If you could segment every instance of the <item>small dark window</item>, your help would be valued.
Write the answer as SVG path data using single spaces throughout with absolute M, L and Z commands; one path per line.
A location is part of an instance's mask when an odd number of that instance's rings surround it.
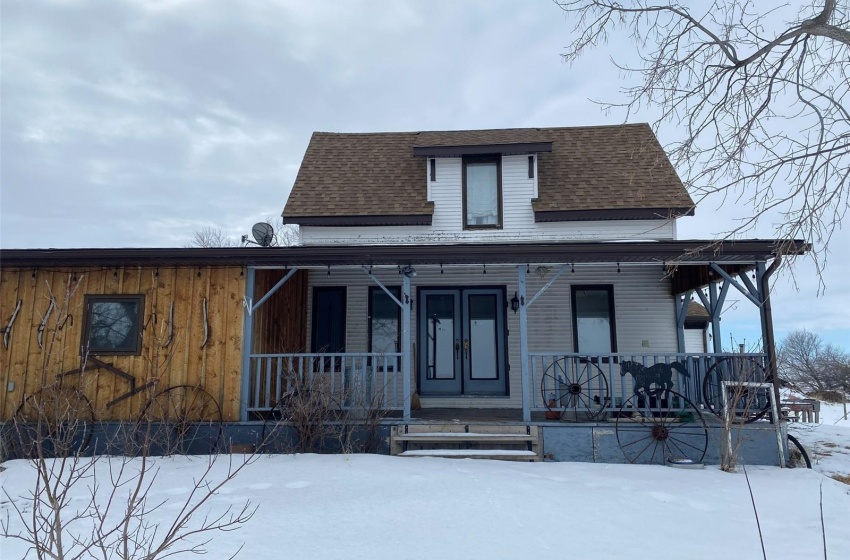
M 605 355 L 617 352 L 614 306 L 613 287 L 609 285 L 593 285 L 591 286 L 572 286 L 573 327 L 574 347 L 576 352 L 589 355 Z
M 381 354 L 398 352 L 401 329 L 401 309 L 381 287 L 372 286 L 369 293 L 369 352 Z M 385 361 L 387 370 L 392 370 L 397 367 L 397 359 L 378 359 L 378 365 L 383 366 Z M 388 288 L 395 298 L 400 298 L 400 291 L 398 287 Z
M 429 160 L 430 162 L 430 181 L 434 182 L 435 180 L 436 182 L 436 160 L 433 158 Z
M 464 229 L 475 229 L 482 228 L 497 229 L 502 227 L 501 156 L 471 156 L 463 158 L 463 199 Z
M 144 309 L 144 295 L 85 295 L 85 312 L 81 354 L 108 355 L 139 355 L 141 351 L 142 322 Z
M 528 177 L 529 179 L 533 179 L 535 175 L 534 172 L 534 156 L 528 156 Z
M 311 347 L 313 353 L 345 353 L 346 326 L 346 287 L 315 287 L 313 292 L 312 327 Z

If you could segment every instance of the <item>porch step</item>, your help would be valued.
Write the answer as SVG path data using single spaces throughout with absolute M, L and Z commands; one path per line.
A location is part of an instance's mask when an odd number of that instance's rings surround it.
M 537 461 L 537 455 L 534 451 L 522 450 L 490 449 L 421 449 L 419 450 L 411 450 L 405 451 L 398 455 L 400 457 L 424 457 L 457 458 L 490 459 L 497 460 L 520 460 Z
M 395 426 L 392 430 L 390 437 L 391 455 L 409 457 L 438 457 L 536 461 L 542 460 L 542 449 L 539 427 L 522 424 L 509 425 L 503 424 L 439 424 L 430 423 Z

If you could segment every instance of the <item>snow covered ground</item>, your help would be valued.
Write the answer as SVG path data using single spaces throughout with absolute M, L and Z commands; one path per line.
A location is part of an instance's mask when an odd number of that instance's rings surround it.
M 843 405 L 821 402 L 820 424 L 812 424 L 794 423 L 789 426 L 789 433 L 797 437 L 810 453 L 814 469 L 830 476 L 835 475 L 850 476 L 850 415 L 845 419 Z
M 727 474 L 712 466 L 703 470 L 683 470 L 666 467 L 569 463 L 515 463 L 451 459 L 408 459 L 366 455 L 290 455 L 260 457 L 218 493 L 209 505 L 216 511 L 249 500 L 260 506 L 256 516 L 237 532 L 215 534 L 205 558 L 226 559 L 244 542 L 239 558 L 260 560 L 286 558 L 335 559 L 478 559 L 570 558 L 735 559 L 748 560 L 762 557 L 749 495 L 743 474 Z M 821 484 L 829 559 L 850 559 L 850 487 L 808 469 L 748 468 L 765 538 L 768 558 L 774 560 L 822 557 L 818 495 Z M 163 522 L 173 515 L 207 461 L 196 456 L 156 459 L 160 472 L 149 497 L 166 502 L 153 518 Z M 33 470 L 27 461 L 10 461 L 0 476 L 4 490 L 23 508 L 27 491 L 33 487 Z M 23 558 L 26 548 L 7 538 L 0 541 L 3 559 Z M 80 487 L 74 491 L 83 504 L 87 491 Z M 215 466 L 219 477 L 227 465 L 223 460 Z M 4 497 L 3 516 L 11 510 Z
M 214 496 L 205 511 L 220 512 L 249 500 L 260 507 L 254 517 L 239 531 L 213 534 L 206 559 L 226 559 L 245 544 L 238 557 L 259 560 L 286 558 L 335 559 L 502 559 L 546 558 L 759 559 L 762 555 L 744 474 L 727 474 L 714 467 L 694 471 L 666 467 L 572 463 L 516 463 L 454 459 L 407 459 L 368 455 L 286 455 L 259 457 Z M 814 470 L 747 467 L 770 560 L 823 557 L 818 496 L 821 488 L 829 559 L 850 559 L 850 487 L 828 477 L 850 474 L 850 420 L 842 419 L 842 406 L 822 403 L 821 425 L 793 424 L 788 428 L 813 452 Z M 149 520 L 162 523 L 170 522 L 208 462 L 202 457 L 155 458 L 159 473 L 148 497 L 164 504 Z M 8 461 L 0 475 L 1 488 L 22 508 L 27 508 L 26 494 L 34 485 L 34 470 L 27 461 Z M 14 540 L 0 537 L 0 555 L 4 559 L 24 558 L 27 547 Z M 0 500 L 0 516 L 10 515 L 13 531 L 22 528 L 4 494 Z M 219 480 L 227 468 L 226 458 L 220 457 L 210 477 Z M 75 487 L 73 504 L 85 504 L 87 488 Z

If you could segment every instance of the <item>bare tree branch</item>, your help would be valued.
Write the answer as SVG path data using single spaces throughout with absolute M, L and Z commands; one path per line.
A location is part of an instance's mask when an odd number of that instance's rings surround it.
M 628 36 L 636 45 L 641 63 L 635 67 L 614 63 L 639 83 L 622 88 L 625 102 L 602 102 L 603 109 L 623 108 L 628 116 L 648 106 L 661 111 L 653 126 L 658 133 L 670 126 L 672 135 L 681 138 L 667 146 L 668 154 L 697 201 L 716 194 L 750 206 L 752 213 L 724 235 L 731 238 L 755 227 L 760 219 L 777 220 L 774 233 L 782 239 L 803 238 L 816 243 L 812 256 L 820 273 L 823 269 L 829 240 L 850 207 L 850 113 L 846 104 L 850 90 L 850 11 L 847 0 L 813 0 L 786 22 L 788 6 L 757 10 L 754 0 L 718 0 L 685 5 L 647 0 L 556 0 L 556 4 L 574 20 L 573 38 L 562 55 L 569 63 L 615 36 Z

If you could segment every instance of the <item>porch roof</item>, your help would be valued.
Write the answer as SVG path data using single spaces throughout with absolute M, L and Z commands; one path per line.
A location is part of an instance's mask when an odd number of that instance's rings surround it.
M 754 262 L 771 260 L 778 254 L 800 255 L 809 250 L 810 245 L 800 240 L 744 240 L 720 242 L 709 240 L 683 240 L 677 241 L 519 243 L 482 243 L 431 245 L 344 245 L 273 247 L 183 248 L 92 248 L 70 249 L 0 249 L 0 267 L 47 267 L 190 266 L 309 267 L 383 265 L 472 264 L 595 263 L 658 263 L 690 265 L 712 262 L 722 264 L 750 266 Z

